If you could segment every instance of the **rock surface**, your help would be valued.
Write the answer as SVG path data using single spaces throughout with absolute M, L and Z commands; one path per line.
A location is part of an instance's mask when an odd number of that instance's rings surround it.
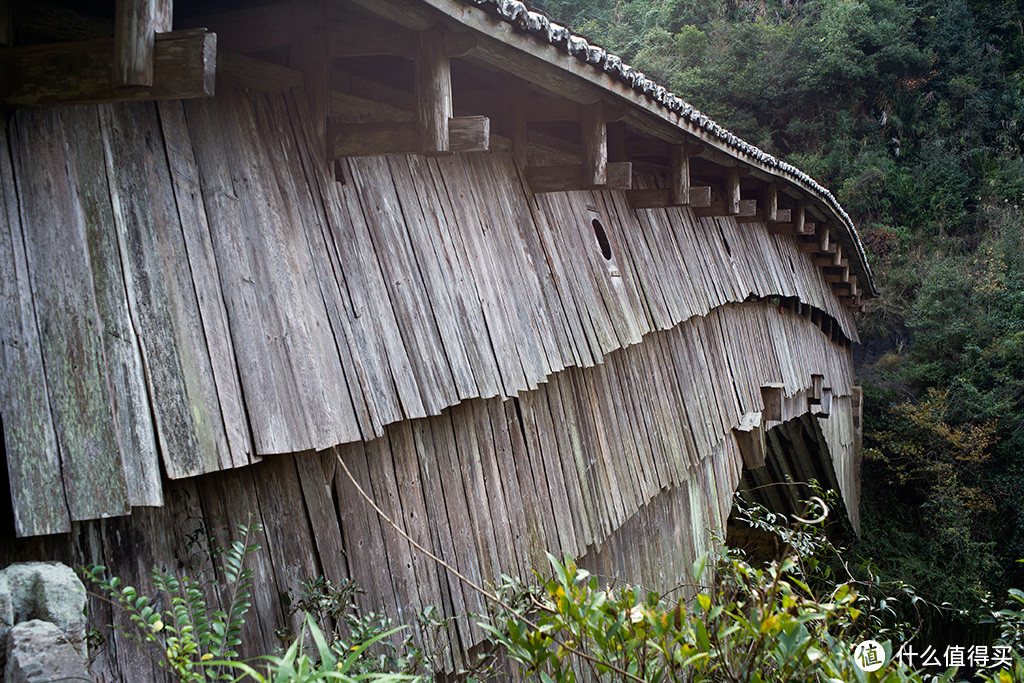
M 34 619 L 13 625 L 8 635 L 7 662 L 4 672 L 7 683 L 45 683 L 71 680 L 90 681 L 86 665 L 86 657 L 69 642 L 62 629 L 50 622 Z

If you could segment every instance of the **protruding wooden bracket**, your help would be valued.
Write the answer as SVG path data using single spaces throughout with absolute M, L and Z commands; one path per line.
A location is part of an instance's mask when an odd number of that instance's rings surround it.
M 605 182 L 599 185 L 589 182 L 592 178 L 591 169 L 582 164 L 557 166 L 529 166 L 525 168 L 526 179 L 533 193 L 557 192 L 579 190 L 593 190 L 630 189 L 632 180 L 632 168 L 630 162 L 611 162 L 606 164 Z
M 581 140 L 585 185 L 597 187 L 606 185 L 608 160 L 607 155 L 607 126 L 602 105 L 598 104 L 594 106 L 582 106 L 580 126 L 581 130 Z
M 748 469 L 758 469 L 765 466 L 765 435 L 762 423 L 762 414 L 758 412 L 751 412 L 743 415 L 738 426 L 733 429 L 733 434 L 738 446 L 744 465 Z
M 115 87 L 152 87 L 154 83 L 155 45 L 155 34 L 170 32 L 172 27 L 172 0 L 117 0 L 115 15 L 115 61 L 113 77 Z
M 814 405 L 820 404 L 822 396 L 823 382 L 823 375 L 817 374 L 811 374 L 811 386 L 808 393 L 808 403 Z
M 756 222 L 766 223 L 769 234 L 793 234 L 793 227 L 791 221 L 791 213 L 790 209 L 776 208 L 775 217 L 774 221 L 769 220 L 767 212 L 759 208 L 753 217 L 737 217 L 739 223 Z
M 708 207 L 694 209 L 694 214 L 699 217 L 723 217 L 727 216 L 748 217 L 752 217 L 756 215 L 757 209 L 756 200 L 740 200 L 736 207 L 737 213 L 731 213 L 732 209 L 729 202 L 722 202 L 712 201 Z
M 153 85 L 147 88 L 115 88 L 113 84 L 115 41 L 111 38 L 64 43 L 24 46 L 5 48 L 0 59 L 0 83 L 4 84 L 0 97 L 0 104 L 7 107 L 24 107 L 193 98 L 214 95 L 216 64 L 216 35 L 201 29 L 158 34 L 155 39 Z
M 780 383 L 769 383 L 761 387 L 761 394 L 763 406 L 762 415 L 765 423 L 774 422 L 781 422 L 783 418 L 784 385 Z
M 625 194 L 632 210 L 666 208 L 675 206 L 710 207 L 712 203 L 711 196 L 711 186 L 690 186 L 687 201 L 681 204 L 674 203 L 670 189 L 664 188 L 630 190 Z
M 417 122 L 402 121 L 356 124 L 328 124 L 328 155 L 333 159 L 355 156 L 370 156 L 390 154 L 418 154 L 421 150 L 421 130 Z M 449 152 L 472 152 L 489 150 L 490 120 L 484 116 L 453 117 L 447 122 L 448 138 L 446 146 Z
M 820 418 L 828 418 L 830 415 L 833 396 L 833 390 L 829 387 L 822 387 L 822 394 L 818 411 L 815 415 Z

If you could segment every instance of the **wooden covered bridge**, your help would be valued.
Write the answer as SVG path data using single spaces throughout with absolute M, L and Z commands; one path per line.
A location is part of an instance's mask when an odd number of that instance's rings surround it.
M 2 560 L 100 561 L 131 584 L 144 584 L 153 565 L 184 568 L 197 530 L 209 529 L 222 544 L 251 517 L 265 527 L 252 561 L 257 589 L 244 647 L 265 652 L 275 647 L 274 630 L 288 619 L 281 597 L 309 576 L 352 577 L 366 588 L 365 603 L 405 621 L 428 604 L 456 617 L 483 610 L 478 596 L 410 547 L 359 498 L 338 464 L 339 455 L 371 495 L 418 541 L 480 583 L 544 565 L 544 552 L 575 556 L 597 571 L 656 589 L 673 585 L 724 522 L 737 486 L 813 477 L 840 490 L 851 522 L 857 527 L 857 389 L 853 386 L 850 347 L 858 338 L 853 315 L 874 288 L 854 227 L 834 198 L 807 175 L 742 141 L 634 69 L 514 0 L 217 0 L 96 0 L 84 3 L 0 0 L 0 100 L 6 112 L 0 143 L 0 409 L 10 493 Z M 93 666 L 106 679 L 150 680 L 153 665 L 115 634 Z M 483 634 L 468 618 L 459 618 L 446 664 L 454 669 Z M 785 486 L 758 489 L 766 501 L 785 510 L 795 495 Z M 112 618 L 98 602 L 90 616 L 97 625 Z

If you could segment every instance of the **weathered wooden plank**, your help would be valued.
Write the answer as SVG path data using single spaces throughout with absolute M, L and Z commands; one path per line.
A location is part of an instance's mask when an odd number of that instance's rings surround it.
M 155 108 L 141 103 L 102 108 L 100 113 L 110 195 L 134 328 L 138 331 L 164 465 L 170 478 L 181 478 L 233 466 L 191 273 L 180 266 L 188 260 Z
M 17 195 L 6 126 L 0 128 L 0 329 L 4 330 L 0 338 L 0 409 L 15 530 L 18 536 L 46 535 L 67 532 L 70 528 L 70 519 L 60 473 L 60 456 L 51 412 L 33 296 L 21 224 L 19 200 Z
M 288 124 L 277 121 L 258 97 L 252 100 L 233 90 L 209 102 L 190 101 L 186 107 L 208 217 L 243 388 L 257 452 L 263 454 L 324 448 L 360 437 L 332 331 L 318 283 L 304 275 L 314 270 L 302 214 L 296 202 L 286 199 L 285 188 L 300 182 L 293 167 L 275 162 L 275 156 L 295 159 L 300 152 L 275 127 Z M 291 191 L 295 201 L 309 196 Z
M 56 110 L 29 113 L 15 118 L 12 131 L 14 173 L 17 183 L 28 268 L 50 405 L 59 449 L 64 490 L 71 520 L 92 519 L 128 513 L 128 496 L 110 406 L 108 382 L 94 294 L 86 233 L 79 202 L 73 160 L 68 158 L 70 143 L 64 123 Z
M 315 547 L 318 561 L 319 573 L 334 582 L 339 582 L 349 577 L 344 543 L 337 513 L 334 507 L 331 491 L 331 485 L 333 481 L 333 461 L 330 476 L 325 470 L 320 455 L 313 453 L 301 453 L 293 455 L 297 472 L 308 523 L 311 528 L 311 547 Z M 299 579 L 312 578 L 311 576 L 299 577 Z
M 129 88 L 115 88 L 110 77 L 114 64 L 115 43 L 113 39 L 100 39 L 85 41 L 14 47 L 6 49 L 0 57 L 0 80 L 6 84 L 0 100 L 5 107 L 31 107 L 128 101 L 144 101 L 209 97 L 214 94 L 216 62 L 216 35 L 202 30 L 184 30 L 158 35 L 155 41 L 153 83 L 151 87 Z
M 96 107 L 74 107 L 61 111 L 67 130 L 76 132 L 73 144 L 80 206 L 89 248 L 88 257 L 92 272 L 97 312 L 100 318 L 110 393 L 111 409 L 115 422 L 130 505 L 163 505 L 163 496 L 160 466 L 150 395 L 146 382 L 138 331 L 129 311 L 128 291 L 112 203 L 100 118 Z
M 190 134 L 181 103 L 177 101 L 159 102 L 158 111 L 176 205 L 201 318 L 233 466 L 238 467 L 258 460 L 250 437 L 232 338 L 230 334 L 225 303 L 221 288 L 219 268 L 214 254 L 213 243 Z

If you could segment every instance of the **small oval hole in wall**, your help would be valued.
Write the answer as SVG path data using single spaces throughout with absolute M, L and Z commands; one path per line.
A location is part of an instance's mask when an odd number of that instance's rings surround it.
M 610 242 L 603 226 L 599 220 L 595 218 L 592 221 L 592 225 L 603 256 L 607 260 L 611 260 L 612 256 L 612 252 Z

